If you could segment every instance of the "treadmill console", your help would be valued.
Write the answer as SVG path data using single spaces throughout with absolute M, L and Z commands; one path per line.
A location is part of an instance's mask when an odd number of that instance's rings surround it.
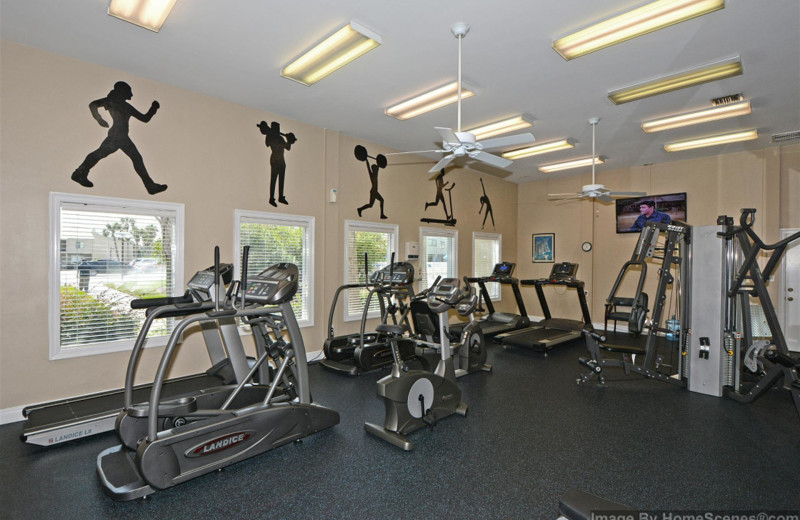
M 245 292 L 247 301 L 261 305 L 277 305 L 291 300 L 298 290 L 299 272 L 296 264 L 286 263 L 280 263 L 269 267 L 256 275 L 248 277 Z
M 488 277 L 487 281 L 493 281 L 505 279 L 509 279 L 512 275 L 514 271 L 516 264 L 511 262 L 503 262 L 495 264 L 495 265 L 491 275 Z
M 190 280 L 187 285 L 188 290 L 199 292 L 208 295 L 213 287 L 215 275 L 215 268 L 212 266 L 204 270 L 198 271 Z M 219 267 L 220 278 L 223 285 L 227 285 L 231 283 L 233 272 L 233 264 L 225 263 L 221 263 Z
M 373 284 L 408 285 L 413 284 L 414 278 L 414 267 L 410 263 L 404 262 L 396 262 L 373 272 L 369 280 Z
M 548 278 L 550 282 L 554 282 L 568 280 L 574 280 L 578 269 L 578 263 L 561 262 L 553 265 L 551 272 Z

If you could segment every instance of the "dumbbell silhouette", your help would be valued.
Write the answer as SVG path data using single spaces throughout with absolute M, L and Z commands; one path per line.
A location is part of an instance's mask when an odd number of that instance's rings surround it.
M 373 159 L 379 168 L 385 168 L 388 164 L 387 158 L 383 154 L 379 154 L 375 157 L 368 155 L 367 149 L 361 145 L 356 145 L 354 150 L 354 154 L 357 160 L 364 162 L 369 158 Z

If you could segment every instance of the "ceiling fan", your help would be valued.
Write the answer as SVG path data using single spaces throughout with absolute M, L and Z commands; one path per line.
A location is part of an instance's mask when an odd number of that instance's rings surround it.
M 566 193 L 548 194 L 548 198 L 553 199 L 570 200 L 587 199 L 585 198 L 598 199 L 604 202 L 612 202 L 615 197 L 634 197 L 647 195 L 645 192 L 625 192 L 613 191 L 602 184 L 597 184 L 595 178 L 596 157 L 595 150 L 595 136 L 596 126 L 600 118 L 592 118 L 587 121 L 592 125 L 592 183 L 583 186 L 581 192 L 573 193 Z
M 461 43 L 471 27 L 464 23 L 458 23 L 452 26 L 451 31 L 458 40 L 458 86 L 457 111 L 458 117 L 456 130 L 444 127 L 434 127 L 442 139 L 442 149 L 432 150 L 389 153 L 388 155 L 430 153 L 434 152 L 445 154 L 428 172 L 435 173 L 446 167 L 454 160 L 461 157 L 467 157 L 496 167 L 503 168 L 511 165 L 513 161 L 489 153 L 485 150 L 529 144 L 535 141 L 534 137 L 531 133 L 527 133 L 477 141 L 475 135 L 470 132 L 461 131 L 461 111 L 462 89 L 461 66 Z

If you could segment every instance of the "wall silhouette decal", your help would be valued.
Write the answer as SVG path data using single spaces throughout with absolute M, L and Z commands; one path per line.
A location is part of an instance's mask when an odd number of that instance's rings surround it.
M 377 199 L 380 203 L 380 218 L 385 219 L 389 218 L 384 213 L 384 200 L 378 191 L 378 173 L 381 168 L 386 168 L 387 164 L 387 159 L 383 154 L 379 154 L 375 157 L 369 156 L 365 147 L 361 145 L 357 145 L 354 149 L 354 154 L 357 160 L 365 162 L 371 183 L 369 203 L 357 208 L 357 212 L 360 218 L 362 215 L 362 211 L 366 209 L 371 208 Z M 373 158 L 376 162 L 370 166 L 369 159 Z
M 71 175 L 71 179 L 85 187 L 92 187 L 93 183 L 88 178 L 89 171 L 101 160 L 117 150 L 122 150 L 131 160 L 135 170 L 142 180 L 147 190 L 151 195 L 159 193 L 167 189 L 167 185 L 154 182 L 150 177 L 146 169 L 141 155 L 129 136 L 129 119 L 133 117 L 145 123 L 149 122 L 160 106 L 157 101 L 153 101 L 150 108 L 144 115 L 126 101 L 132 99 L 132 89 L 126 82 L 118 81 L 106 97 L 93 101 L 89 105 L 90 111 L 95 120 L 103 127 L 109 127 L 108 122 L 103 119 L 99 112 L 99 108 L 103 108 L 111 115 L 112 123 L 107 136 L 96 150 L 89 153 L 81 164 Z
M 491 217 L 491 220 L 493 228 L 496 229 L 491 203 L 486 193 L 485 187 L 482 178 L 479 179 L 481 183 L 483 191 L 483 196 L 480 198 L 481 206 L 479 210 L 479 216 L 485 208 L 486 212 L 484 216 L 481 230 L 484 229 L 486 222 L 487 217 Z
M 275 196 L 275 186 L 277 180 L 278 186 L 278 202 L 289 205 L 284 195 L 284 185 L 286 166 L 284 151 L 291 150 L 291 145 L 298 141 L 296 137 L 293 133 L 282 134 L 280 130 L 280 124 L 274 120 L 269 126 L 265 121 L 261 121 L 257 126 L 265 137 L 265 145 L 271 150 L 270 159 L 270 166 L 271 170 L 270 181 L 270 193 L 269 204 L 273 206 L 277 207 Z
M 452 190 L 455 186 L 455 183 L 444 182 L 445 169 L 443 168 L 435 178 L 436 188 L 436 196 L 434 202 L 425 202 L 425 211 L 432 206 L 436 206 L 441 202 L 443 208 L 445 213 L 445 219 L 422 218 L 420 222 L 431 223 L 436 223 L 443 224 L 447 226 L 455 226 L 456 220 L 453 215 L 452 194 Z M 448 192 L 450 211 L 448 214 L 448 206 L 444 198 L 444 191 Z

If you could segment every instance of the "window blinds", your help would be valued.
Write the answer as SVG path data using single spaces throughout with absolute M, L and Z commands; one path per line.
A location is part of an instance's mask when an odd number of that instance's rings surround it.
M 287 262 L 297 265 L 299 272 L 299 284 L 297 293 L 291 303 L 297 319 L 301 323 L 310 319 L 310 307 L 313 303 L 310 297 L 311 259 L 310 221 L 300 220 L 293 222 L 280 221 L 264 218 L 242 217 L 239 226 L 239 240 L 240 248 L 238 252 L 240 266 L 244 246 L 250 246 L 248 265 L 248 272 L 255 274 L 276 263 Z
M 480 234 L 476 233 L 473 238 L 473 269 L 475 277 L 482 277 L 489 276 L 492 272 L 495 264 L 500 263 L 500 235 Z M 501 294 L 501 285 L 498 283 L 489 283 L 485 285 L 493 301 L 499 301 Z
M 445 278 L 458 277 L 456 258 L 456 236 L 454 232 L 440 231 L 430 231 L 423 229 L 421 233 L 419 290 L 423 290 L 431 286 L 438 276 Z
M 354 226 L 348 226 L 347 237 L 346 284 L 364 283 L 374 271 L 388 265 L 391 259 L 391 249 L 394 242 L 392 231 L 377 228 Z M 367 288 L 345 290 L 346 318 L 355 319 L 362 316 L 365 303 L 369 292 Z M 369 314 L 379 313 L 379 303 L 377 298 L 373 297 L 370 302 Z M 367 264 L 365 268 L 365 252 L 367 256 Z
M 136 298 L 171 296 L 183 290 L 177 290 L 175 252 L 176 215 L 168 211 L 149 211 L 138 208 L 118 208 L 64 202 L 59 206 L 58 237 L 59 331 L 60 347 L 70 348 L 135 339 L 144 320 L 144 310 L 130 310 L 130 301 Z M 164 336 L 170 334 L 175 320 L 156 320 L 147 337 Z

